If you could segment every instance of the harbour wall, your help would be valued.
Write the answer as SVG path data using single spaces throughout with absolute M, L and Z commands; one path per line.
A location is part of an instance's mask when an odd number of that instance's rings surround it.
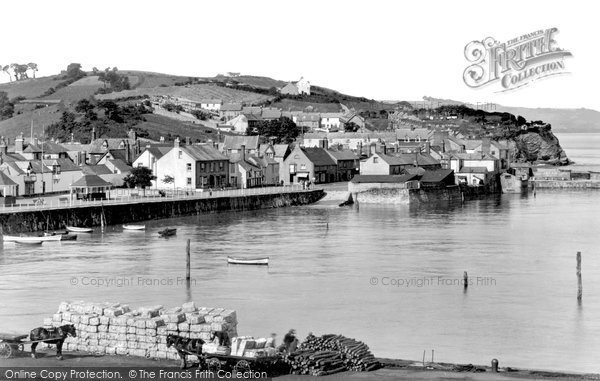
M 537 180 L 530 182 L 530 187 L 537 189 L 600 189 L 600 180 Z
M 148 220 L 170 218 L 180 216 L 197 215 L 220 212 L 254 210 L 311 204 L 321 199 L 325 194 L 322 189 L 295 192 L 191 199 L 181 199 L 126 203 L 86 206 L 69 207 L 41 210 L 37 210 L 0 214 L 0 224 L 3 233 L 9 234 L 18 233 L 63 229 L 67 226 L 89 227 L 100 226 L 103 215 L 106 225 L 123 224 Z
M 440 203 L 449 203 L 462 202 L 463 197 L 460 186 L 455 186 L 431 188 L 409 189 L 402 183 L 397 184 L 391 183 L 370 183 L 366 184 L 353 184 L 349 189 L 355 202 L 369 204 L 383 204 L 408 205 L 412 206 L 425 205 Z

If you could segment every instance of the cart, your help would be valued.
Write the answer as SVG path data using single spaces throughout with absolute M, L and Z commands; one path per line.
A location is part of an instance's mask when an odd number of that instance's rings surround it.
M 30 336 L 27 334 L 23 335 L 19 335 L 4 333 L 0 333 L 0 359 L 7 359 L 15 356 L 17 353 L 25 351 L 25 345 L 30 345 L 34 343 L 38 343 L 60 339 L 62 337 L 52 337 L 41 340 L 25 340 Z
M 16 355 L 16 353 L 24 351 L 24 346 L 23 339 L 26 339 L 29 335 L 2 334 L 0 335 L 0 358 L 7 359 L 12 357 Z
M 202 361 L 206 369 L 216 373 L 221 370 L 225 371 L 244 372 L 267 372 L 270 376 L 280 374 L 288 373 L 287 366 L 280 354 L 270 356 L 256 357 L 248 357 L 210 353 L 204 353 Z

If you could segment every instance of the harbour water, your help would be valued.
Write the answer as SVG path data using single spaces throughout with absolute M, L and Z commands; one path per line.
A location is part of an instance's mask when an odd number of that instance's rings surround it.
M 237 309 L 240 334 L 263 336 L 295 328 L 301 337 L 308 333 L 339 333 L 365 341 L 378 356 L 421 360 L 423 350 L 435 350 L 435 361 L 487 364 L 495 357 L 505 366 L 593 372 L 600 371 L 597 359 L 600 348 L 600 217 L 600 193 L 593 191 L 537 191 L 537 196 L 503 195 L 451 207 L 410 209 L 402 206 L 361 205 L 359 210 L 327 201 L 308 206 L 237 213 L 225 213 L 147 222 L 147 232 L 123 232 L 120 227 L 108 227 L 107 232 L 80 236 L 76 242 L 46 243 L 36 248 L 3 244 L 0 253 L 0 331 L 27 332 L 55 311 L 61 300 L 118 301 L 137 306 L 162 304 L 170 307 L 192 299 L 202 305 Z M 270 267 L 227 266 L 226 256 L 271 256 Z M 578 306 L 574 256 L 581 250 L 583 258 L 583 303 Z M 192 241 L 192 281 L 189 290 L 184 283 L 186 238 Z M 158 239 L 156 232 L 166 226 L 178 227 L 177 237 Z M 473 283 L 465 290 L 461 281 L 465 270 Z M 571 157 L 569 144 L 560 137 L 564 148 Z M 600 157 L 589 157 L 590 165 Z

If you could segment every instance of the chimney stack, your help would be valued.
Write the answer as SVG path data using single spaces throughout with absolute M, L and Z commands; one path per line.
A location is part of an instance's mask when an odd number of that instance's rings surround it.
M 96 140 L 97 139 L 95 127 L 93 127 L 92 132 L 91 138 L 92 142 Z
M 21 133 L 15 140 L 15 153 L 22 153 L 23 151 L 23 145 L 24 143 L 23 136 Z
M 189 145 L 187 146 L 191 145 L 191 140 L 189 136 L 188 135 L 185 139 L 186 143 L 186 145 Z
M 164 143 L 165 141 L 165 140 L 164 136 L 160 136 L 160 140 L 159 138 L 160 143 Z
M 246 161 L 245 160 L 246 147 L 243 143 L 241 146 L 241 152 L 240 157 L 242 162 Z
M 128 133 L 129 139 L 134 140 L 132 141 L 137 141 L 137 133 L 132 129 L 130 129 Z
M 430 143 L 431 142 L 427 141 L 425 143 L 425 154 L 429 155 L 430 153 Z
M 387 155 L 387 147 L 385 142 L 383 142 L 382 145 L 382 151 L 384 155 Z
M 176 137 L 174 141 L 174 146 L 175 148 L 179 148 L 180 146 L 180 142 L 179 137 Z

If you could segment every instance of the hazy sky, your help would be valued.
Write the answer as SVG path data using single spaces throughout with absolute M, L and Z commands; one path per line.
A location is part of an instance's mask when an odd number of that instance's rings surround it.
M 4 7 L 0 19 L 3 31 L 0 64 L 38 62 L 41 75 L 55 74 L 72 62 L 80 62 L 86 70 L 96 67 L 116 66 L 121 69 L 141 70 L 193 76 L 210 76 L 231 71 L 295 81 L 302 75 L 313 83 L 351 94 L 377 99 L 420 100 L 424 95 L 474 102 L 494 102 L 512 106 L 547 107 L 583 107 L 600 109 L 598 67 L 597 14 L 594 2 L 522 1 L 343 1 L 313 0 L 291 1 L 129 1 L 54 1 L 28 1 L 27 5 L 15 8 Z M 497 94 L 498 88 L 471 89 L 463 83 L 463 72 L 468 65 L 464 55 L 465 45 L 471 41 L 492 37 L 503 42 L 527 33 L 556 26 L 560 31 L 556 38 L 559 47 L 571 51 L 574 56 L 564 61 L 570 74 L 545 79 L 513 92 Z M 8 77 L 0 72 L 0 80 L 6 82 Z

